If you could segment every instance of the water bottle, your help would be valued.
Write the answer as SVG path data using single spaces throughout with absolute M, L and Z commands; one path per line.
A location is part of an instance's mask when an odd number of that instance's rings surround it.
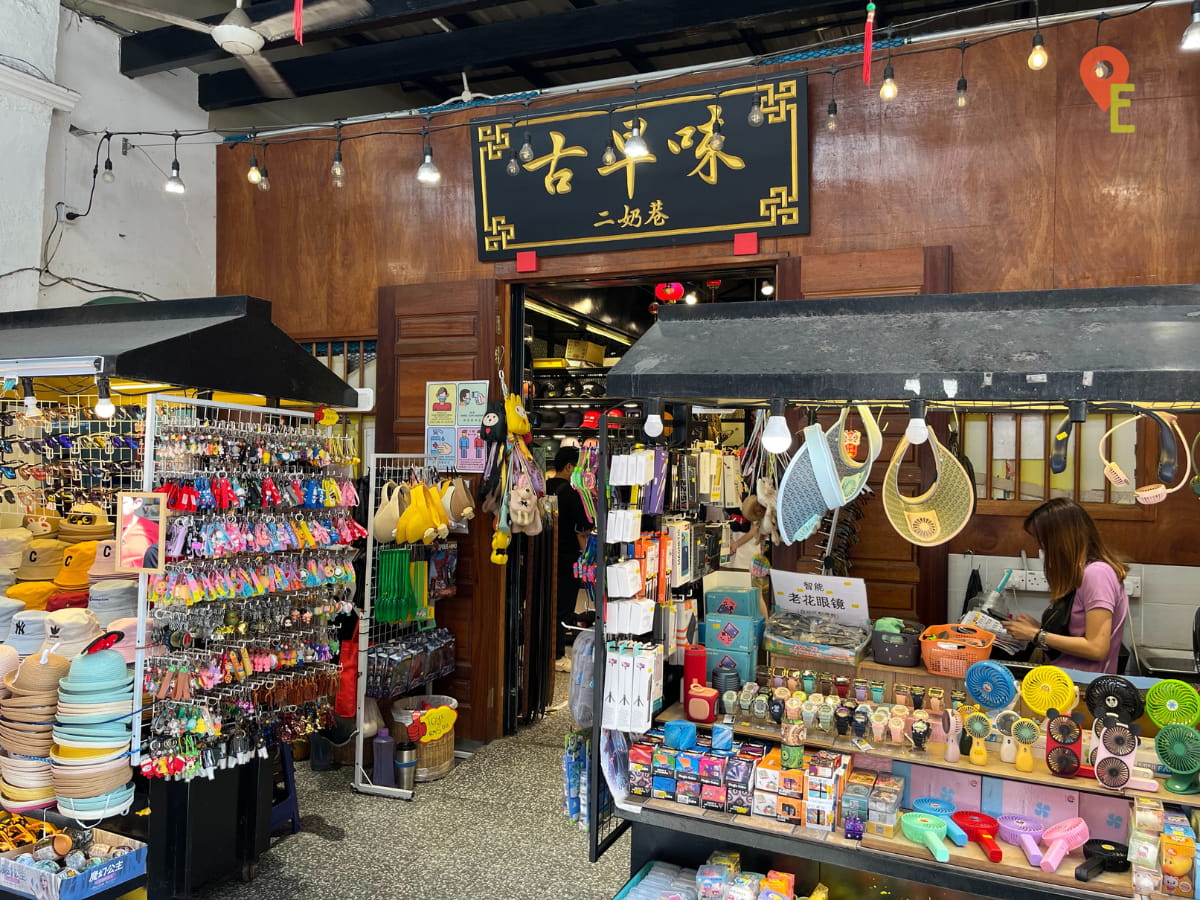
M 414 787 L 417 764 L 417 747 L 405 733 L 396 745 L 395 750 L 395 781 L 398 788 L 411 791 Z
M 394 743 L 387 728 L 380 727 L 373 740 L 373 770 L 372 781 L 375 786 L 384 787 L 395 787 L 395 777 L 393 761 L 394 749 Z

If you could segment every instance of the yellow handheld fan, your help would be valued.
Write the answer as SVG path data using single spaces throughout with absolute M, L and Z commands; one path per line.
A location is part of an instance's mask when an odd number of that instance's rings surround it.
M 971 739 L 971 746 L 968 759 L 973 765 L 986 766 L 987 762 L 987 753 L 986 742 L 992 730 L 992 722 L 986 714 L 981 712 L 972 712 L 965 717 L 964 724 L 964 729 Z

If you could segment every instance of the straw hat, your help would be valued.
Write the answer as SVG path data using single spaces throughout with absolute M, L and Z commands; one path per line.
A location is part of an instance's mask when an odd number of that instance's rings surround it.
M 131 782 L 125 786 L 93 798 L 86 799 L 58 798 L 58 809 L 61 814 L 76 819 L 98 820 L 127 813 L 134 800 L 134 786 Z
M 41 649 L 54 651 L 68 660 L 78 655 L 93 641 L 104 633 L 94 613 L 87 609 L 68 608 L 49 613 L 46 622 L 46 635 Z
M 25 709 L 46 706 L 56 706 L 58 697 L 57 690 L 46 690 L 48 691 L 18 695 L 14 694 L 0 702 L 0 712 L 21 708 Z
M 61 655 L 53 653 L 38 654 L 26 657 L 16 671 L 5 676 L 3 683 L 15 694 L 29 694 L 57 690 L 59 682 L 69 671 L 70 661 Z
M 16 671 L 20 663 L 20 659 L 19 655 L 15 649 L 6 645 L 0 645 L 0 681 L 5 676 Z
M 0 529 L 0 570 L 13 570 L 20 566 L 25 551 L 33 539 L 33 534 L 28 529 L 22 527 Z
M 52 762 L 60 765 L 77 766 L 89 765 L 97 763 L 116 759 L 123 756 L 128 750 L 128 746 L 107 748 L 101 747 L 78 748 L 52 744 L 48 756 Z
M 71 543 L 98 541 L 113 537 L 114 525 L 102 508 L 92 503 L 78 503 L 73 505 L 65 518 L 59 523 L 59 535 L 61 540 Z M 91 559 L 83 570 L 85 574 L 91 563 Z
M 6 596 L 22 603 L 23 609 L 38 610 L 44 610 L 50 597 L 59 592 L 59 588 L 50 581 L 31 581 L 18 583 L 6 589 Z
M 26 708 L 20 707 L 9 708 L 3 711 L 3 722 L 21 728 L 31 725 L 52 725 L 56 720 L 57 706 L 47 706 Z
M 17 579 L 21 581 L 49 581 L 55 578 L 62 566 L 64 558 L 64 552 L 68 545 L 62 541 L 49 538 L 38 538 L 31 541 L 24 551 L 16 573 Z
M 35 788 L 19 788 L 4 782 L 0 782 L 0 791 L 5 797 L 18 801 L 34 801 L 55 796 L 55 791 L 53 785 Z
M 53 779 L 53 787 L 56 796 L 72 799 L 85 799 L 104 795 L 121 789 L 130 781 L 131 775 L 129 767 L 126 763 L 121 769 L 77 779 L 70 779 L 56 774 Z
M 55 584 L 64 590 L 84 590 L 89 586 L 88 573 L 95 559 L 98 543 L 94 540 L 85 540 L 73 544 L 64 551 L 62 566 L 54 579 Z

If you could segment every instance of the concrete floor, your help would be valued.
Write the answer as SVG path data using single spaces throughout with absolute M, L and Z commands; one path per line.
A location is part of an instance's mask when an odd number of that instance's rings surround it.
M 573 726 L 566 706 L 513 737 L 492 742 L 440 781 L 417 785 L 417 798 L 410 802 L 361 795 L 350 789 L 351 768 L 313 774 L 306 763 L 297 763 L 297 784 L 303 832 L 274 838 L 271 851 L 261 857 L 258 876 L 251 884 L 227 883 L 202 894 L 201 900 L 303 900 L 307 898 L 378 898 L 382 900 L 553 900 L 612 900 L 628 877 L 629 841 L 624 837 L 595 865 L 588 863 L 586 836 L 561 814 L 561 769 L 563 738 Z M 567 676 L 559 676 L 557 703 L 565 697 Z

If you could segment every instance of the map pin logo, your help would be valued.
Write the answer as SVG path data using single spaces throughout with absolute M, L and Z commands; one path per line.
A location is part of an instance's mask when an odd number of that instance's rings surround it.
M 1080 76 L 1085 87 L 1101 110 L 1108 111 L 1112 101 L 1111 86 L 1126 84 L 1130 69 L 1129 62 L 1123 53 L 1115 47 L 1105 45 L 1092 48 L 1083 57 L 1080 64 Z M 1103 77 L 1098 76 L 1096 70 L 1098 63 L 1106 63 L 1108 70 L 1107 75 Z

